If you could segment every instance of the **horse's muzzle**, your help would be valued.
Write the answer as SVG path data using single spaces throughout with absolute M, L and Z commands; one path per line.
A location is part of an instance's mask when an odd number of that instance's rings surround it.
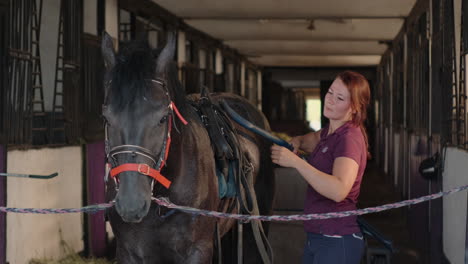
M 121 217 L 123 221 L 130 223 L 139 223 L 148 213 L 150 206 L 151 200 L 146 200 L 132 201 L 121 199 L 118 194 L 115 203 L 115 207 L 117 212 Z

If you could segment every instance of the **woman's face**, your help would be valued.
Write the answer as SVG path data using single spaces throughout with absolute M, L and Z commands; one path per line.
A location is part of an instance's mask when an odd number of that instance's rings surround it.
M 351 120 L 352 115 L 351 102 L 350 94 L 347 88 L 340 78 L 336 78 L 330 87 L 325 97 L 324 116 L 331 120 L 342 121 L 347 121 Z

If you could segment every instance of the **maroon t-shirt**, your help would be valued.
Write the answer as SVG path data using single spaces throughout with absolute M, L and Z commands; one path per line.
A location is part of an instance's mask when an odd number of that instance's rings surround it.
M 317 169 L 325 173 L 332 175 L 333 165 L 335 159 L 339 157 L 347 157 L 356 161 L 359 166 L 357 177 L 347 197 L 342 201 L 338 203 L 321 195 L 308 185 L 304 209 L 305 214 L 334 212 L 355 210 L 357 201 L 360 191 L 360 185 L 367 161 L 367 152 L 365 140 L 360 128 L 358 126 L 354 126 L 351 122 L 347 122 L 336 130 L 333 134 L 327 135 L 329 126 L 324 127 L 320 135 L 320 140 L 313 152 L 309 156 L 307 161 Z M 305 230 L 309 232 L 328 235 L 346 235 L 355 233 L 360 231 L 356 220 L 356 216 L 349 217 L 304 221 Z

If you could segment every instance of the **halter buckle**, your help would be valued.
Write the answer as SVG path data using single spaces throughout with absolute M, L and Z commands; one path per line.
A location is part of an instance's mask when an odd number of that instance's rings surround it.
M 141 164 L 138 165 L 138 172 L 144 175 L 150 175 L 150 169 L 149 165 L 141 163 Z M 143 168 L 146 168 L 144 171 Z

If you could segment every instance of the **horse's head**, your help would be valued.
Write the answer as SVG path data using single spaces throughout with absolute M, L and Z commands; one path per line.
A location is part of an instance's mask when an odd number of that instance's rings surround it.
M 140 222 L 147 214 L 150 207 L 153 184 L 164 184 L 168 185 L 168 181 L 164 182 L 165 178 L 156 183 L 157 174 L 164 164 L 165 156 L 170 143 L 169 138 L 172 109 L 170 91 L 167 86 L 167 73 L 166 68 L 173 58 L 175 47 L 174 34 L 170 34 L 166 45 L 156 58 L 147 43 L 137 42 L 124 47 L 116 56 L 110 35 L 104 34 L 101 48 L 106 67 L 105 84 L 105 101 L 103 107 L 103 115 L 106 121 L 106 153 L 112 169 L 111 176 L 115 176 L 118 183 L 118 190 L 115 200 L 115 208 L 125 222 Z

